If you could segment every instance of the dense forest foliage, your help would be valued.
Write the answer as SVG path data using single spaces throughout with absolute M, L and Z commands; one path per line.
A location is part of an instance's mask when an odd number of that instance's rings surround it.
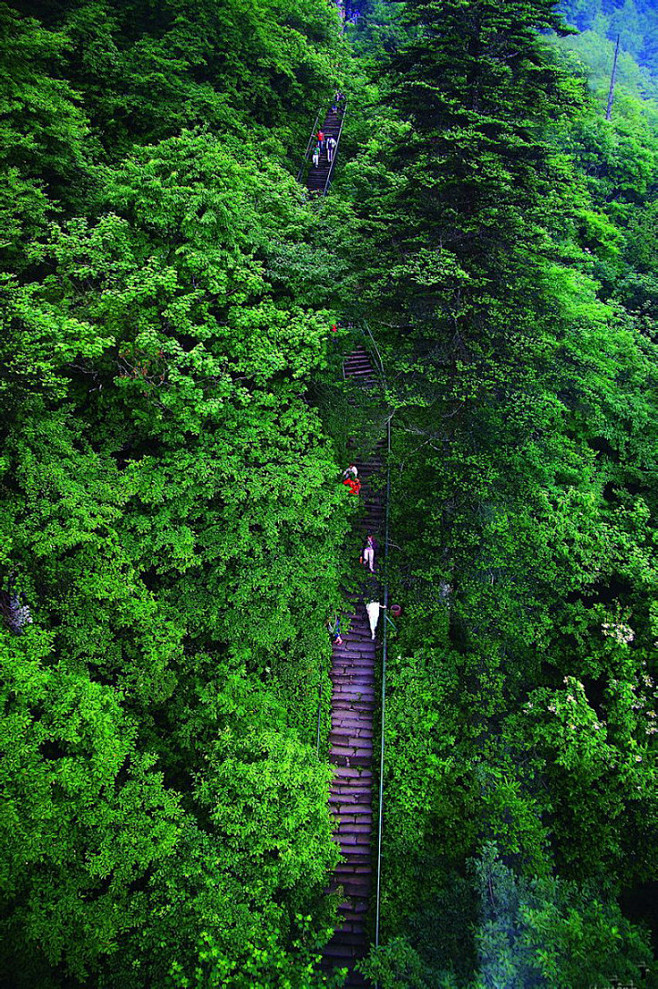
M 383 986 L 511 986 L 655 985 L 655 962 L 641 922 L 656 923 L 643 907 L 655 897 L 657 801 L 655 760 L 656 434 L 656 111 L 620 79 L 612 122 L 605 121 L 600 101 L 555 44 L 566 31 L 548 3 L 410 2 L 380 37 L 377 125 L 345 172 L 346 191 L 375 251 L 363 250 L 358 276 L 387 348 L 396 451 L 393 503 L 397 593 L 408 603 L 390 676 L 385 803 L 385 944 L 372 965 Z
M 353 577 L 351 530 L 360 508 L 336 482 L 349 433 L 369 430 L 340 380 L 340 356 L 353 346 L 348 328 L 367 320 L 384 358 L 393 428 L 390 587 L 405 609 L 390 643 L 384 787 L 382 942 L 364 965 L 383 989 L 658 986 L 657 533 L 658 75 L 657 14 L 650 0 L 569 0 L 561 14 L 551 0 L 372 0 L 353 4 L 349 25 L 326 0 L 14 0 L 0 7 L 2 275 L 0 517 L 4 603 L 17 593 L 32 620 L 2 625 L 0 982 L 18 989 L 205 989 L 209 987 L 303 989 L 342 981 L 322 974 L 317 959 L 335 924 L 336 899 L 325 892 L 337 856 L 326 799 L 331 770 L 315 747 L 318 689 L 328 698 L 326 623 Z M 294 178 L 314 116 L 340 87 L 348 97 L 345 131 L 331 196 L 308 197 Z M 612 120 L 604 113 L 616 34 L 623 45 Z

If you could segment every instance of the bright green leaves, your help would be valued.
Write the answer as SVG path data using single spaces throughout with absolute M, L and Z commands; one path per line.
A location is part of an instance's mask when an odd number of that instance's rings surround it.
M 273 897 L 276 887 L 295 890 L 295 895 L 303 898 L 304 891 L 319 886 L 337 857 L 329 842 L 332 822 L 317 797 L 323 786 L 328 789 L 330 770 L 316 761 L 307 747 L 300 746 L 295 740 L 262 728 L 236 739 L 233 729 L 228 726 L 222 730 L 208 757 L 212 766 L 198 793 L 200 804 L 207 806 L 226 853 L 243 857 L 240 875 L 246 893 L 266 903 Z
M 68 365 L 101 355 L 113 341 L 110 337 L 101 336 L 90 323 L 69 314 L 64 307 L 56 305 L 40 285 L 21 286 L 5 275 L 0 286 L 2 330 L 0 388 L 0 400 L 5 415 L 14 415 L 27 396 L 42 392 L 48 397 L 61 398 L 66 394 Z
M 118 971 L 122 976 L 139 968 L 156 973 L 163 984 L 174 986 L 201 985 L 245 987 L 252 985 L 309 987 L 318 984 L 311 965 L 331 916 L 331 902 L 317 903 L 338 850 L 330 838 L 331 822 L 326 810 L 329 775 L 327 767 L 318 763 L 314 752 L 298 741 L 295 730 L 283 728 L 287 714 L 270 686 L 238 669 L 228 674 L 225 661 L 219 669 L 216 657 L 198 656 L 188 671 L 196 687 L 189 691 L 184 683 L 173 700 L 171 744 L 182 771 L 195 775 L 193 811 L 199 827 L 187 822 L 178 856 L 165 862 L 149 884 L 149 902 L 153 910 L 140 931 L 128 940 L 128 954 Z
M 77 3 L 55 11 L 46 0 L 40 7 L 48 20 L 62 21 L 75 46 L 75 75 L 90 122 L 116 163 L 126 145 L 134 150 L 111 168 L 85 133 L 85 119 L 66 83 L 49 77 L 67 64 L 66 38 L 23 20 L 15 44 L 37 49 L 41 103 L 23 59 L 15 78 L 23 87 L 5 129 L 9 169 L 3 205 L 10 261 L 23 251 L 17 271 L 3 278 L 0 406 L 6 431 L 0 490 L 3 570 L 15 576 L 35 619 L 23 638 L 6 636 L 6 705 L 0 725 L 8 770 L 1 782 L 8 812 L 0 831 L 11 873 L 1 875 L 6 949 L 2 979 L 30 952 L 35 960 L 24 986 L 61 978 L 141 989 L 146 986 L 311 987 L 318 948 L 329 938 L 334 906 L 323 894 L 336 854 L 327 804 L 328 774 L 314 753 L 318 684 L 328 651 L 326 612 L 335 606 L 343 567 L 339 552 L 352 509 L 337 483 L 334 452 L 310 397 L 312 379 L 327 369 L 334 236 L 276 157 L 307 109 L 331 83 L 330 52 L 338 48 L 337 13 L 326 4 L 197 5 L 188 18 L 185 5 Z M 251 120 L 250 136 L 179 130 L 185 124 L 226 122 L 236 134 L 255 100 L 267 131 Z M 66 220 L 50 212 L 40 181 L 63 193 Z M 11 148 L 12 130 L 32 115 L 36 126 Z M 62 182 L 84 166 L 86 184 Z M 23 166 L 30 149 L 36 177 Z
M 121 711 L 121 696 L 115 690 L 90 681 L 85 673 L 51 665 L 52 646 L 49 638 L 35 628 L 19 641 L 4 635 L 2 670 L 5 685 L 1 734 L 3 753 L 2 791 L 5 809 L 1 837 L 3 848 L 2 896 L 5 906 L 16 904 L 5 929 L 26 949 L 35 943 L 53 966 L 66 957 L 68 968 L 81 978 L 98 957 L 113 950 L 122 931 L 136 922 L 142 909 L 142 896 L 130 893 L 130 883 L 142 880 L 155 863 L 173 853 L 177 843 L 179 811 L 177 795 L 163 789 L 162 776 L 153 769 L 155 758 L 137 750 L 137 726 Z
M 632 870 L 638 869 L 638 876 L 655 867 L 652 836 L 658 823 L 658 809 L 655 798 L 655 767 L 651 747 L 655 715 L 655 689 L 651 677 L 643 673 L 634 677 L 629 671 L 630 656 L 623 668 L 622 679 L 613 678 L 605 691 L 605 696 L 594 703 L 588 699 L 588 693 L 600 696 L 601 683 L 590 681 L 587 692 L 583 683 L 575 677 L 565 677 L 564 688 L 553 691 L 544 688 L 533 691 L 520 719 L 527 721 L 533 745 L 546 761 L 544 772 L 552 795 L 553 826 L 557 859 L 572 876 L 588 878 L 604 873 L 610 879 L 621 874 L 624 885 L 631 883 Z M 627 625 L 617 622 L 603 624 L 600 634 L 614 639 L 627 648 L 625 640 L 631 633 Z M 628 858 L 631 847 L 636 850 L 631 855 L 632 865 Z
M 58 186 L 80 172 L 85 164 L 84 140 L 87 136 L 86 122 L 79 106 L 79 96 L 64 79 L 54 77 L 61 72 L 68 46 L 65 36 L 44 29 L 37 21 L 20 17 L 6 4 L 0 13 L 0 30 L 2 37 L 2 59 L 0 63 L 0 111 L 3 121 L 0 130 L 0 147 L 4 164 L 20 168 L 23 174 Z
M 6 3 L 0 11 L 0 157 L 2 176 L 0 180 L 1 264 L 19 272 L 26 268 L 26 252 L 35 238 L 43 234 L 56 206 L 50 199 L 57 200 L 67 195 L 69 183 L 75 183 L 80 192 L 86 182 L 91 158 L 86 142 L 89 135 L 79 96 L 62 76 L 68 45 L 65 35 L 47 30 L 34 20 L 21 17 Z

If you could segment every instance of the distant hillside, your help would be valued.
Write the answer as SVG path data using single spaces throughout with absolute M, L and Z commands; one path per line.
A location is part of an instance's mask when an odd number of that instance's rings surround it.
M 658 78 L 658 10 L 655 0 L 564 0 L 562 7 L 569 23 L 574 25 L 582 32 L 590 33 L 599 37 L 602 42 L 608 41 L 614 43 L 620 35 L 620 50 L 627 55 L 631 55 L 636 63 L 651 74 L 654 84 Z

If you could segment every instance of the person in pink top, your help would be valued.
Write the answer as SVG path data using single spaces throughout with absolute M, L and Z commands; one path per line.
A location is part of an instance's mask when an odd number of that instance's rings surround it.
M 372 535 L 367 536 L 366 544 L 362 551 L 360 562 L 361 563 L 369 568 L 370 572 L 374 572 L 375 566 L 375 561 L 376 543 Z

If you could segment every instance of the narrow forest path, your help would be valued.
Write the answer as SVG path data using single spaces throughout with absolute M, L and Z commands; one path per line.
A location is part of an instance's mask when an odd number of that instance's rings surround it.
M 330 760 L 335 768 L 329 800 L 336 823 L 335 836 L 341 851 L 341 859 L 335 871 L 332 889 L 342 888 L 346 897 L 340 907 L 342 922 L 324 951 L 324 961 L 327 968 L 347 966 L 350 972 L 346 985 L 350 988 L 369 984 L 353 968 L 356 961 L 365 956 L 369 947 L 366 920 L 372 886 L 374 838 L 372 802 L 373 788 L 373 714 L 375 707 L 375 677 L 376 643 L 371 637 L 365 606 L 366 597 L 373 593 L 373 578 L 364 575 L 364 587 L 360 593 L 352 596 L 353 609 L 350 630 L 342 633 L 343 645 L 333 645 L 331 672 L 332 687 L 331 708 Z M 356 462 L 362 484 L 360 495 L 364 502 L 363 540 L 369 532 L 382 545 L 384 540 L 385 510 L 383 497 L 372 489 L 371 478 L 382 468 L 381 449 L 386 443 L 382 439 L 376 446 L 377 452 L 366 460 Z M 344 360 L 345 376 L 367 386 L 375 383 L 376 377 L 370 357 L 364 347 L 358 347 Z

